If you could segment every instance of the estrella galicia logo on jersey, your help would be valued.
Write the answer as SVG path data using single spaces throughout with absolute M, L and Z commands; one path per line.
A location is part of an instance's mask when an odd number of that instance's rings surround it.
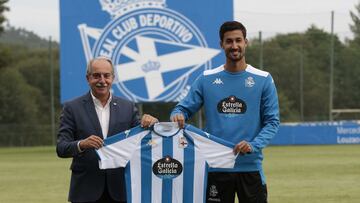
M 177 160 L 169 156 L 165 156 L 165 157 L 159 160 L 154 163 L 152 169 L 154 174 L 158 177 L 162 179 L 171 179 L 175 178 L 182 173 L 183 169 L 182 164 Z
M 190 85 L 189 77 L 201 70 L 211 69 L 211 59 L 220 53 L 220 50 L 209 48 L 203 35 L 193 22 L 181 14 L 173 10 L 166 8 L 166 4 L 165 0 L 99 0 L 102 9 L 110 14 L 112 20 L 102 29 L 89 27 L 85 24 L 78 25 L 87 61 L 98 56 L 105 56 L 111 59 L 114 63 L 115 77 L 114 85 L 123 96 L 135 102 L 145 101 L 178 101 L 187 93 L 187 89 Z M 96 41 L 91 44 L 91 40 Z
M 217 106 L 217 109 L 219 113 L 230 114 L 241 114 L 245 113 L 247 108 L 246 103 L 242 100 L 234 96 L 230 96 L 220 101 Z

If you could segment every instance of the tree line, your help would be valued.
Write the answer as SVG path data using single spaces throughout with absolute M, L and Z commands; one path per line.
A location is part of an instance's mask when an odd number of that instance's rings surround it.
M 353 23 L 349 26 L 355 37 L 343 41 L 327 32 L 312 25 L 304 32 L 281 34 L 265 40 L 260 44 L 258 39 L 250 39 L 246 54 L 247 62 L 256 67 L 263 65 L 263 69 L 271 73 L 277 86 L 279 98 L 281 118 L 281 122 L 320 121 L 329 120 L 329 96 L 331 41 L 334 36 L 334 74 L 333 107 L 339 109 L 360 108 L 360 7 L 360 3 L 356 8 L 356 13 L 350 12 Z M 51 42 L 52 51 L 49 50 L 49 40 L 40 38 L 32 32 L 22 29 L 1 25 L 0 49 L 0 146 L 14 146 L 43 145 L 53 144 L 55 137 L 51 134 L 50 62 L 54 70 L 54 83 L 55 119 L 57 128 L 61 109 L 60 99 L 59 48 L 58 42 Z M 169 113 L 175 103 L 148 103 L 141 105 L 143 112 L 150 113 L 164 121 L 169 120 Z M 336 119 L 360 119 L 360 113 L 356 114 L 341 114 L 334 117 Z M 7 10 L 5 5 L 6 1 L 0 1 L 0 25 L 4 22 L 3 12 Z M 260 51 L 263 56 L 263 61 L 259 61 Z M 196 124 L 195 118 L 191 122 Z
M 263 63 L 264 70 L 269 71 L 272 75 L 275 81 L 278 91 L 280 103 L 281 118 L 282 122 L 315 121 L 323 121 L 329 119 L 330 92 L 330 85 L 331 41 L 332 35 L 314 26 L 312 26 L 303 33 L 294 33 L 277 35 L 273 38 L 266 40 L 263 44 Z M 334 61 L 333 84 L 333 109 L 360 109 L 360 42 L 360 35 L 354 34 L 354 39 L 343 42 L 339 40 L 338 36 L 334 36 Z M 261 45 L 255 41 L 247 50 L 247 61 L 256 66 L 259 64 L 259 50 Z M 359 114 L 342 114 L 334 116 L 335 119 L 360 119 Z

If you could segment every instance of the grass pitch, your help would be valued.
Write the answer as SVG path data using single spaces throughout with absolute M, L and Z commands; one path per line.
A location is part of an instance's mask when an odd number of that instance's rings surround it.
M 330 203 L 355 203 L 360 202 L 360 145 L 333 145 L 331 146 L 305 146 L 269 147 L 265 149 L 265 153 L 264 168 L 267 178 L 269 197 L 270 203 Z
M 360 202 L 360 145 L 334 145 L 332 146 L 272 146 L 265 149 L 264 169 L 267 178 L 269 198 L 269 203 L 321 203 L 325 202 L 342 203 L 353 203 Z M 54 147 L 31 147 L 27 148 L 0 148 L 0 203 L 46 203 L 50 202 L 55 203 L 61 203 L 66 202 L 69 187 L 70 173 L 69 167 L 71 159 L 63 159 L 57 158 Z
M 70 174 L 69 168 L 71 159 L 61 159 L 56 157 L 55 147 L 27 147 L 25 148 L 0 148 L 0 202 L 3 203 L 51 203 L 62 203 L 67 202 L 67 195 L 69 186 Z

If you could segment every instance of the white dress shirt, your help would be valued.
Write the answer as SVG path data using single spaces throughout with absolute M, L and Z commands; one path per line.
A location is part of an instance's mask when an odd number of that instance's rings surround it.
M 102 105 L 100 100 L 99 100 L 91 93 L 92 98 L 94 103 L 96 112 L 100 123 L 103 137 L 103 139 L 106 139 L 108 134 L 109 125 L 110 115 L 110 102 L 112 98 L 112 94 L 110 92 L 110 96 L 105 106 Z
M 98 118 L 100 123 L 103 137 L 103 139 L 106 139 L 108 134 L 109 125 L 110 117 L 110 103 L 112 99 L 112 95 L 110 92 L 110 96 L 105 106 L 102 105 L 100 100 L 99 100 L 93 95 L 91 91 L 90 90 L 91 94 L 97 115 Z M 80 140 L 77 144 L 78 150 L 79 152 L 83 152 L 83 151 L 80 147 L 80 142 L 81 142 Z

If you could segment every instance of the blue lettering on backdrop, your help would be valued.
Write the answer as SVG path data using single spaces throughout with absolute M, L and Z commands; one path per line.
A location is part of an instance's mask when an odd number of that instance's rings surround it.
M 178 101 L 186 95 L 192 83 L 203 71 L 217 66 L 224 62 L 219 45 L 218 28 L 224 21 L 233 19 L 233 1 L 184 0 L 180 1 L 172 0 L 60 0 L 61 40 L 61 102 L 78 96 L 89 90 L 84 78 L 87 61 L 98 56 L 105 56 L 114 60 L 115 80 L 112 88 L 113 94 L 138 102 L 167 101 Z

